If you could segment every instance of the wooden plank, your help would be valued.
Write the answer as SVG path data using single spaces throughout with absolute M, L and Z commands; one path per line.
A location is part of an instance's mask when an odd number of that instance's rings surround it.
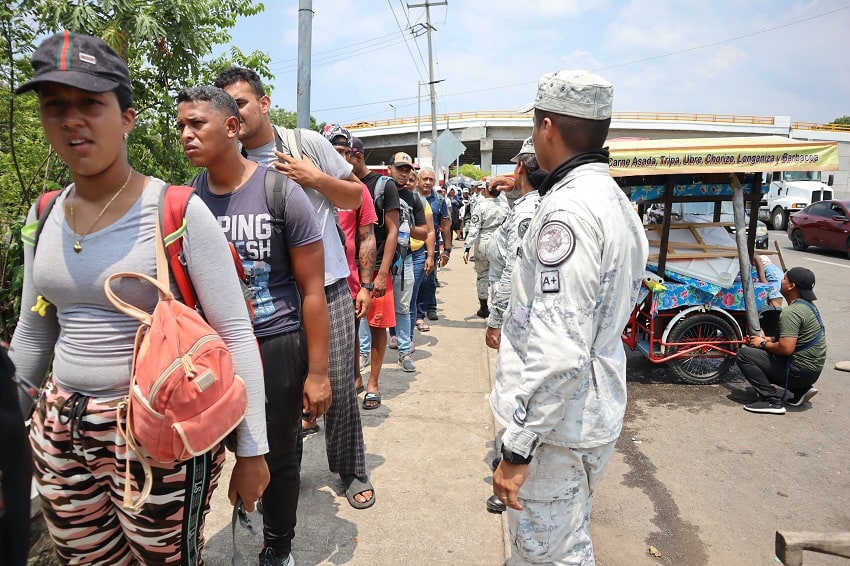
M 737 251 L 733 252 L 727 253 L 700 253 L 696 252 L 692 253 L 685 253 L 687 252 L 679 253 L 667 254 L 667 259 L 670 260 L 697 259 L 728 258 L 738 257 Z M 658 261 L 659 254 L 650 254 L 647 259 Z
M 708 251 L 733 251 L 737 252 L 737 248 L 730 246 L 726 246 L 714 244 L 703 244 L 687 242 L 674 242 L 668 245 L 668 251 L 670 248 L 677 249 L 696 249 Z M 649 240 L 648 242 L 650 246 L 657 246 L 660 242 L 657 240 Z
M 775 549 L 776 557 L 786 566 L 803 566 L 803 550 L 847 558 L 850 558 L 850 532 L 833 532 L 829 533 L 819 532 L 784 532 L 776 531 L 775 542 Z

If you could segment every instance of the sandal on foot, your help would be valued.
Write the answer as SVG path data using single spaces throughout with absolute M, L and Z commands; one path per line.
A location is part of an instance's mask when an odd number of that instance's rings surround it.
M 302 434 L 301 432 L 302 437 L 307 437 L 318 433 L 321 429 L 320 425 L 316 424 L 314 427 L 310 428 L 303 428 L 303 425 L 302 428 Z
M 370 410 L 378 408 L 381 404 L 381 396 L 379 392 L 366 392 L 363 402 L 363 409 Z
M 375 492 L 374 488 L 367 477 L 358 478 L 356 475 L 341 474 L 340 477 L 343 483 L 346 497 L 351 506 L 357 509 L 365 509 L 372 506 L 375 502 Z M 364 502 L 360 502 L 355 499 L 356 495 L 361 494 L 366 491 L 371 491 L 372 495 L 370 499 Z
M 430 326 L 429 326 L 423 319 L 416 320 L 415 325 L 416 329 L 420 331 L 421 332 L 427 332 L 431 330 Z
M 358 395 L 364 391 L 365 391 L 365 386 L 361 384 L 362 385 L 356 386 L 356 394 Z

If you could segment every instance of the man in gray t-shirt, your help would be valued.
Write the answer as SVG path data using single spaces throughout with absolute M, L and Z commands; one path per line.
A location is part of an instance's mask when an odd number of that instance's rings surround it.
M 347 286 L 348 266 L 337 228 L 334 207 L 345 209 L 359 208 L 362 197 L 362 186 L 352 171 L 352 166 L 339 155 L 327 139 L 317 132 L 300 128 L 295 133 L 271 124 L 268 113 L 271 103 L 257 74 L 253 70 L 234 67 L 221 72 L 214 83 L 233 97 L 239 108 L 241 120 L 239 138 L 248 158 L 275 168 L 303 187 L 313 205 L 322 227 L 325 250 L 325 287 L 331 332 L 330 336 L 328 370 L 333 394 L 333 403 L 324 420 L 327 457 L 330 471 L 340 475 L 349 503 L 357 509 L 373 505 L 373 489 L 369 481 L 365 464 L 365 447 L 355 385 L 354 366 L 349 362 L 355 346 L 353 306 Z M 302 160 L 291 156 L 298 153 L 302 153 Z M 293 139 L 300 148 L 290 147 Z

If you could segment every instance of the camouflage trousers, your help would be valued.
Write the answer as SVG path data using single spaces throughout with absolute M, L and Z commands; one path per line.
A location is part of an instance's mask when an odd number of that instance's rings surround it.
M 569 448 L 543 443 L 536 451 L 530 466 L 528 478 L 519 490 L 518 497 L 524 508 L 520 511 L 508 509 L 508 523 L 512 548 L 512 558 L 507 563 L 513 565 L 536 564 L 593 566 L 595 562 L 590 533 L 590 519 L 594 490 L 614 451 L 615 442 L 592 448 Z

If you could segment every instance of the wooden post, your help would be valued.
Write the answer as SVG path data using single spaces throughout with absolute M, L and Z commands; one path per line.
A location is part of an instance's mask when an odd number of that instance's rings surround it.
M 783 273 L 787 271 L 787 269 L 781 249 L 779 244 L 778 241 L 774 240 L 774 245 L 778 255 Z
M 729 177 L 733 192 L 733 209 L 736 233 L 735 232 L 739 261 L 741 282 L 746 309 L 747 331 L 748 335 L 761 335 L 761 330 L 758 313 L 755 302 L 750 265 L 751 258 L 749 253 L 745 223 L 745 216 L 743 188 L 740 183 L 736 174 L 731 173 Z

